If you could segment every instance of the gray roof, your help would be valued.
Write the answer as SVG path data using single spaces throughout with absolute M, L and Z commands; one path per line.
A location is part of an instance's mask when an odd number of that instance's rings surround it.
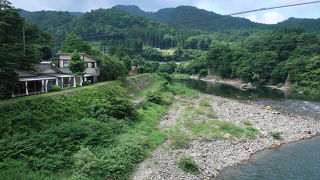
M 33 77 L 37 76 L 37 73 L 24 71 L 22 70 L 15 70 L 15 72 L 18 76 L 19 78 L 28 77 Z
M 24 81 L 22 82 L 27 81 L 34 81 L 45 80 L 56 79 L 56 77 L 48 76 L 34 76 L 36 77 L 31 77 L 19 78 L 19 81 Z
M 34 66 L 36 71 L 38 72 L 36 73 L 40 73 L 45 70 L 49 68 L 53 69 L 54 70 L 58 73 L 62 73 L 58 68 L 54 67 L 52 63 L 42 63 L 38 64 Z
M 71 72 L 69 68 L 59 68 L 60 71 L 65 74 L 71 74 Z

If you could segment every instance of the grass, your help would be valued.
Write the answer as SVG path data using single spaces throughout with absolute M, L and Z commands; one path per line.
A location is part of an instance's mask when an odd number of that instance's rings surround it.
M 185 96 L 191 99 L 194 99 L 198 97 L 200 93 L 199 92 L 188 88 L 183 86 L 177 85 L 168 85 L 168 90 L 172 92 L 174 95 L 178 95 Z
M 182 131 L 180 125 L 175 125 L 177 126 L 173 127 L 167 131 L 169 138 L 171 142 L 171 147 L 174 149 L 179 149 L 186 148 L 189 144 L 190 139 L 186 133 Z
M 160 89 L 165 81 L 166 80 L 164 80 L 158 76 L 154 74 L 153 75 L 153 76 L 156 80 L 150 87 L 143 90 L 136 94 L 134 94 L 133 93 L 132 98 L 136 99 L 134 98 L 139 98 L 144 96 L 150 92 L 152 92 L 158 89 Z M 136 75 L 135 77 L 137 77 Z M 138 76 L 139 78 L 139 75 Z
M 213 119 L 217 119 L 218 117 L 219 116 L 208 107 L 204 107 L 196 108 L 192 106 L 187 108 L 186 109 L 183 115 L 183 117 L 184 117 L 188 119 L 207 120 Z
M 200 106 L 205 107 L 211 107 L 210 100 L 210 98 L 204 98 L 206 99 L 202 99 L 199 103 Z
M 232 137 L 252 137 L 257 135 L 260 134 L 260 131 L 252 127 L 249 127 L 243 128 L 234 124 L 230 122 L 215 120 L 199 122 L 188 120 L 189 121 L 185 121 L 183 125 L 191 132 L 191 136 L 195 138 L 203 138 L 208 139 L 206 138 L 222 139 L 226 139 L 225 135 L 228 134 L 232 135 Z
M 192 158 L 188 157 L 183 157 L 179 160 L 178 165 L 178 167 L 184 171 L 191 174 L 196 175 L 198 175 L 200 173 L 199 168 L 195 161 Z
M 250 121 L 246 120 L 242 122 L 244 125 L 248 126 L 252 126 L 252 123 Z
M 236 125 L 230 122 L 222 121 L 217 120 L 218 117 L 216 113 L 212 112 L 211 108 L 205 107 L 196 108 L 192 106 L 185 109 L 183 116 L 186 120 L 183 125 L 191 134 L 189 135 L 195 138 L 206 139 L 210 138 L 217 139 L 227 139 L 224 137 L 227 133 L 235 137 L 252 137 L 260 134 L 260 131 L 250 126 L 245 128 Z
M 174 79 L 190 79 L 190 75 L 188 74 L 173 74 L 172 77 Z
M 283 139 L 280 132 L 270 132 L 271 135 L 274 139 L 281 140 Z

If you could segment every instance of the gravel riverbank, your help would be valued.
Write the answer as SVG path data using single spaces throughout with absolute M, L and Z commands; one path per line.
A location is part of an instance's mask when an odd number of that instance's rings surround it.
M 243 103 L 233 100 L 212 95 L 201 94 L 198 98 L 192 99 L 187 99 L 183 97 L 176 97 L 176 102 L 170 108 L 168 115 L 164 117 L 159 126 L 160 129 L 165 131 L 184 121 L 185 119 L 183 115 L 186 109 L 191 106 L 200 107 L 199 104 L 203 99 L 209 99 L 210 107 L 214 113 L 218 116 L 217 120 L 231 122 L 238 126 L 245 127 L 244 121 L 249 122 L 254 128 L 259 129 L 261 133 L 254 137 L 245 137 L 239 138 L 233 137 L 224 140 L 212 139 L 207 139 L 203 140 L 195 139 L 191 140 L 187 148 L 177 149 L 172 149 L 170 139 L 161 145 L 152 152 L 152 157 L 147 159 L 139 165 L 136 171 L 132 177 L 135 180 L 176 179 L 210 179 L 218 176 L 220 171 L 228 167 L 239 164 L 249 159 L 251 155 L 267 148 L 273 148 L 285 143 L 288 143 L 312 137 L 320 134 L 320 119 L 315 119 L 308 117 L 304 117 L 293 115 L 283 114 L 269 108 L 259 105 L 251 103 Z M 188 156 L 193 158 L 200 168 L 201 173 L 198 175 L 193 175 L 183 172 L 176 164 L 182 156 Z M 274 139 L 269 132 L 277 132 L 281 133 L 282 139 L 280 140 Z

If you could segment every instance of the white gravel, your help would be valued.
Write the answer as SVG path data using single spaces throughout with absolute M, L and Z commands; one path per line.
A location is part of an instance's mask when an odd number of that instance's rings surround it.
M 208 179 L 218 176 L 219 172 L 224 168 L 236 165 L 244 161 L 249 159 L 251 155 L 265 149 L 276 147 L 284 143 L 288 143 L 315 136 L 320 134 L 320 119 L 315 119 L 308 117 L 302 117 L 293 115 L 279 114 L 273 110 L 265 110 L 263 106 L 254 104 L 237 102 L 238 101 L 211 95 L 200 95 L 199 99 L 189 100 L 180 100 L 183 98 L 178 98 L 177 102 L 171 106 L 168 115 L 164 117 L 159 126 L 160 129 L 166 129 L 175 126 L 177 118 L 181 120 L 183 111 L 189 104 L 193 104 L 197 105 L 202 98 L 209 98 L 213 109 L 219 116 L 219 120 L 232 122 L 239 126 L 245 126 L 242 122 L 246 120 L 251 122 L 253 126 L 261 131 L 261 134 L 253 138 L 234 138 L 231 140 L 209 140 L 205 141 L 193 140 L 190 143 L 188 148 L 182 149 L 171 149 L 169 140 L 154 150 L 151 158 L 147 159 L 138 166 L 135 173 L 133 174 L 132 179 L 137 180 L 172 180 Z M 201 172 L 198 176 L 187 174 L 177 167 L 177 161 L 183 156 L 189 156 L 193 158 L 200 168 Z M 271 131 L 276 132 L 281 132 L 282 140 L 275 140 L 270 134 Z

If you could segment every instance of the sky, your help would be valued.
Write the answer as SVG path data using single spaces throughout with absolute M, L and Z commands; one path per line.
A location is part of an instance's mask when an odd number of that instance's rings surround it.
M 50 10 L 70 11 L 77 12 L 86 12 L 100 8 L 110 8 L 116 5 L 136 5 L 146 11 L 156 11 L 163 8 L 175 7 L 183 5 L 188 5 L 193 6 L 220 14 L 229 14 L 243 11 L 288 4 L 306 2 L 310 2 L 314 0 L 8 0 L 17 8 L 25 9 L 29 11 Z M 250 19 L 251 21 L 269 24 L 274 24 L 282 21 L 290 17 L 303 18 L 320 18 L 320 3 L 308 5 L 264 11 L 262 12 L 257 12 L 241 15 L 243 17 Z

